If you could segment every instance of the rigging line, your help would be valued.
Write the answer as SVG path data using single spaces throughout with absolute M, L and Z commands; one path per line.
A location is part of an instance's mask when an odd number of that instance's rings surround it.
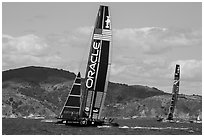
M 110 25 L 110 29 L 112 34 L 111 37 L 111 39 L 110 46 L 111 44 L 110 48 L 110 52 L 109 57 L 110 55 L 108 64 L 110 68 L 109 69 L 109 73 L 107 77 L 108 77 L 108 82 L 109 80 L 109 78 L 111 74 L 111 66 L 113 58 L 113 48 L 114 34 L 113 33 L 114 31 L 112 27 L 113 22 L 113 18 L 111 17 L 113 17 L 111 11 L 111 7 L 109 7 L 109 14 L 111 21 Z
M 91 26 L 91 31 L 90 31 L 88 40 L 85 45 L 87 46 L 84 46 L 83 54 L 80 64 L 79 62 L 78 70 L 79 72 L 82 68 L 83 62 L 85 62 L 85 64 L 88 62 L 89 54 L 88 54 L 87 58 L 85 58 L 85 54 L 90 52 L 90 47 L 89 47 L 92 43 L 92 38 L 94 33 L 94 29 L 96 21 L 94 22 L 94 26 Z M 96 17 L 97 19 L 98 13 L 97 11 Z M 85 78 L 86 73 L 85 71 L 84 77 Z M 86 71 L 86 67 L 88 66 L 85 65 L 85 69 Z M 95 19 L 94 17 L 93 21 Z M 86 51 L 87 49 L 87 53 Z M 85 59 L 87 60 L 84 60 Z
M 87 63 L 87 57 L 85 61 L 85 55 L 87 53 L 90 53 L 86 51 L 89 50 L 90 40 L 91 42 L 92 37 L 92 33 L 89 33 L 89 37 L 87 41 L 86 40 L 86 44 L 83 45 L 85 45 L 83 50 L 83 54 L 80 61 L 78 68 L 79 69 L 77 70 L 81 72 L 84 61 L 85 62 Z M 91 32 L 93 32 L 94 27 L 91 27 Z M 85 67 L 86 69 L 86 66 Z M 81 73 L 81 74 L 82 74 L 83 73 Z M 84 75 L 84 77 L 85 77 L 85 76 Z

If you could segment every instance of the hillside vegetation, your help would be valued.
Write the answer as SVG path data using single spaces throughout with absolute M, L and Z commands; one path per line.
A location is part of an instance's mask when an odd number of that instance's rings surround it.
M 21 117 L 25 116 L 34 115 L 48 117 L 56 117 L 60 113 L 73 82 L 75 75 L 74 73 L 68 71 L 50 68 L 30 66 L 22 68 L 5 71 L 2 72 L 2 112 L 3 116 L 16 116 Z M 150 87 L 139 85 L 129 86 L 131 85 L 109 82 L 108 88 L 108 92 L 106 97 L 104 109 L 103 116 L 114 117 L 137 117 L 135 116 L 149 117 L 166 116 L 167 114 L 171 99 L 171 95 L 160 90 L 154 87 Z M 195 96 L 180 95 L 178 101 L 175 112 L 175 117 L 184 118 L 194 118 L 201 114 L 202 102 L 201 96 Z

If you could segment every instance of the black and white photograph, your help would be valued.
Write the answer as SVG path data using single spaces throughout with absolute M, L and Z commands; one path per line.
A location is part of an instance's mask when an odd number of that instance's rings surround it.
M 19 2 L 10 2 L 4 1 L 1 3 L 2 9 L 2 130 L 2 135 L 202 135 L 202 7 L 203 3 L 199 1 L 191 2 L 168 2 L 100 1 L 74 2 L 69 1 Z

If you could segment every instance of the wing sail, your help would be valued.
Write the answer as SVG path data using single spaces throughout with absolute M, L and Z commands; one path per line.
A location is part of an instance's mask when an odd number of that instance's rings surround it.
M 100 119 L 100 115 L 103 107 L 107 90 L 108 82 L 108 74 L 110 65 L 111 41 L 112 36 L 111 27 L 111 22 L 109 8 L 108 6 L 100 6 L 97 16 L 97 17 L 92 38 L 91 46 L 88 60 L 86 73 L 85 78 L 85 100 L 83 104 L 84 108 L 84 111 L 87 117 L 94 119 Z
M 173 116 L 176 104 L 178 97 L 179 89 L 180 75 L 180 65 L 177 64 L 176 67 L 175 71 L 174 80 L 172 92 L 172 95 L 171 104 L 169 108 L 169 111 L 167 119 L 169 120 L 173 120 Z

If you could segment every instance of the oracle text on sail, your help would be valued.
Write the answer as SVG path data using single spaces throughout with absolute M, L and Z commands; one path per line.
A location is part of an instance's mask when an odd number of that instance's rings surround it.
M 94 82 L 95 77 L 97 68 L 97 63 L 99 59 L 100 46 L 100 42 L 98 42 L 94 41 L 92 45 L 92 50 L 89 60 L 90 58 L 90 63 L 89 63 L 87 75 L 86 86 L 88 89 L 93 88 Z

